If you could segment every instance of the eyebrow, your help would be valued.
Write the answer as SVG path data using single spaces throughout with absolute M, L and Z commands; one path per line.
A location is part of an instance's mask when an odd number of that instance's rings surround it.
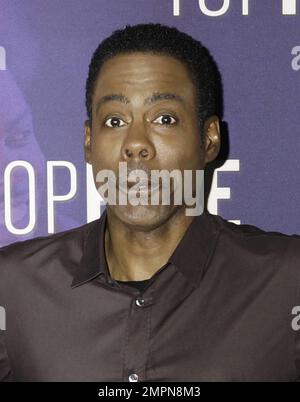
M 168 92 L 154 92 L 151 96 L 147 97 L 144 101 L 144 105 L 147 105 L 152 104 L 158 101 L 165 100 L 174 100 L 179 102 L 184 103 L 184 98 L 174 93 Z M 120 93 L 121 94 L 111 94 L 102 96 L 96 103 L 96 114 L 97 114 L 101 105 L 107 102 L 112 101 L 117 101 L 126 104 L 130 103 L 130 100 L 124 95 Z

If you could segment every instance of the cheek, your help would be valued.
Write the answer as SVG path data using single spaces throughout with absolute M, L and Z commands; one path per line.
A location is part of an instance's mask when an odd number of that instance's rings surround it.
M 181 146 L 181 154 L 183 163 L 186 169 L 191 169 L 202 168 L 203 164 L 204 157 L 203 148 L 200 135 L 195 129 L 191 132 L 187 132 L 185 137 L 182 141 Z
M 45 163 L 45 158 L 40 148 L 36 142 L 32 141 L 23 146 L 12 148 L 6 146 L 2 149 L 6 157 L 7 161 L 12 161 L 18 159 L 23 159 L 30 163 L 34 168 L 40 168 L 44 167 Z
M 104 137 L 99 137 L 92 142 L 92 154 L 91 152 L 92 160 L 92 164 L 94 168 L 98 171 L 101 169 L 108 169 L 115 170 L 119 162 L 121 149 L 121 145 L 120 141 L 116 138 L 109 138 L 102 136 Z
M 45 157 L 41 150 L 39 146 L 36 142 L 32 142 L 29 146 L 28 148 L 29 148 L 28 150 L 31 156 L 32 163 L 39 167 L 44 165 L 45 161 Z M 24 150 L 25 152 L 25 149 Z
M 183 136 L 164 139 L 160 139 L 160 140 L 156 142 L 155 146 L 157 150 L 157 157 L 161 165 L 168 169 L 172 168 L 185 169 L 192 169 L 201 168 L 203 164 L 203 149 L 201 145 L 200 136 L 191 135 L 187 135 L 183 134 Z

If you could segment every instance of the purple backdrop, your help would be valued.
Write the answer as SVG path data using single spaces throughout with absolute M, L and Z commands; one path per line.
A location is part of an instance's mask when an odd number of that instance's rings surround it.
M 300 232 L 299 208 L 300 194 L 299 165 L 300 23 L 300 1 L 295 0 L 233 0 L 229 1 L 215 0 L 200 1 L 196 0 L 66 0 L 62 1 L 16 0 L 0 1 L 0 245 L 48 233 L 47 221 L 48 209 L 46 174 L 46 161 L 69 161 L 75 165 L 77 176 L 76 193 L 71 200 L 55 203 L 55 232 L 87 222 L 86 179 L 86 168 L 83 156 L 83 123 L 86 118 L 84 104 L 84 87 L 90 58 L 98 43 L 113 31 L 126 25 L 144 22 L 158 22 L 177 27 L 200 40 L 210 49 L 222 73 L 224 88 L 224 119 L 227 123 L 229 135 L 229 158 L 239 164 L 239 171 L 224 170 L 218 173 L 218 187 L 230 187 L 230 198 L 217 200 L 218 213 L 226 219 L 253 224 L 267 230 L 275 230 L 291 234 Z M 28 161 L 33 166 L 36 182 L 36 224 L 28 234 L 12 234 L 4 221 L 4 170 L 14 160 Z M 16 228 L 24 228 L 28 223 L 28 208 L 29 180 L 25 169 L 18 167 L 11 173 L 12 219 Z M 57 168 L 54 175 L 55 194 L 64 194 L 70 191 L 70 174 L 66 168 Z M 230 6 L 222 16 L 206 16 L 203 4 L 215 11 L 226 5 Z M 222 198 L 226 191 L 219 190 Z M 250 6 L 246 13 L 246 2 Z

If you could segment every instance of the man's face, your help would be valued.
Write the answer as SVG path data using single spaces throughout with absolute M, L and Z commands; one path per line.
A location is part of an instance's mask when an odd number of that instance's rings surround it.
M 104 63 L 97 80 L 93 97 L 92 110 L 92 125 L 91 130 L 87 122 L 85 128 L 85 147 L 86 161 L 92 164 L 95 183 L 97 173 L 103 169 L 110 169 L 118 176 L 119 162 L 127 162 L 128 169 L 144 169 L 147 173 L 154 169 L 158 170 L 165 169 L 170 171 L 178 168 L 181 172 L 187 170 L 203 169 L 205 164 L 205 153 L 202 145 L 198 124 L 196 90 L 185 65 L 171 56 L 137 52 L 129 54 L 121 54 L 113 57 Z M 131 225 L 143 230 L 156 228 L 169 219 L 182 205 L 154 205 L 125 206 L 109 206 L 111 212 L 126 224 Z
M 36 141 L 33 130 L 31 112 L 25 101 L 22 93 L 9 71 L 1 71 L 0 76 L 0 169 L 1 176 L 0 183 L 0 231 L 1 245 L 7 244 L 15 240 L 14 236 L 9 234 L 6 229 L 4 223 L 4 184 L 3 177 L 5 168 L 11 161 L 20 160 L 24 160 L 30 162 L 35 169 L 37 185 L 37 189 L 44 189 L 44 178 L 41 176 L 44 168 L 44 157 Z M 28 182 L 28 176 L 26 172 L 23 168 L 15 168 L 11 177 L 12 215 L 12 222 L 18 228 L 22 228 L 28 224 L 28 205 L 29 201 Z

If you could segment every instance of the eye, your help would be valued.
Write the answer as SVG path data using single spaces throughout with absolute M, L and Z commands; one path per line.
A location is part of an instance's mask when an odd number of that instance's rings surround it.
M 159 116 L 158 118 L 154 120 L 154 123 L 156 123 L 164 125 L 173 125 L 177 123 L 177 119 L 176 119 L 170 115 L 166 114 Z
M 104 124 L 109 127 L 113 128 L 117 127 L 121 127 L 127 124 L 121 119 L 117 117 L 111 117 L 107 119 Z
M 28 130 L 24 130 L 26 131 L 17 132 L 8 136 L 5 141 L 5 145 L 10 148 L 19 148 L 25 146 L 29 143 L 29 140 L 31 132 Z

